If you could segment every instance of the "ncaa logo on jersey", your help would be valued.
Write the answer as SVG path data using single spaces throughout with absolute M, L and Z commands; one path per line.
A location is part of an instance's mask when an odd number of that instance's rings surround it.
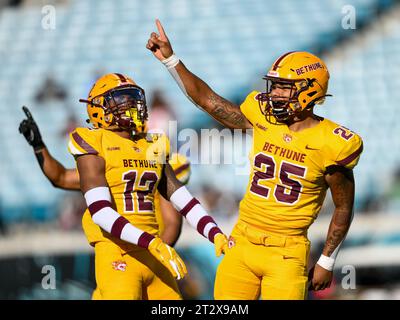
M 126 271 L 126 267 L 127 265 L 125 261 L 121 261 L 120 260 L 112 262 L 112 267 L 116 270 L 122 271 Z
M 288 134 L 284 133 L 286 134 L 283 134 L 283 140 L 287 143 L 291 142 L 292 140 L 292 136 Z

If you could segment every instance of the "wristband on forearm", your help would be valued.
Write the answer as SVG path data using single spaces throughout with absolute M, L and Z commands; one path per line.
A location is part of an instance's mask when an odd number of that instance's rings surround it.
M 335 260 L 334 258 L 325 256 L 326 255 L 321 254 L 321 255 L 317 263 L 319 265 L 323 268 L 329 271 L 332 271 L 334 266 Z
M 179 58 L 173 53 L 170 57 L 165 59 L 161 61 L 168 69 L 173 68 L 180 62 Z

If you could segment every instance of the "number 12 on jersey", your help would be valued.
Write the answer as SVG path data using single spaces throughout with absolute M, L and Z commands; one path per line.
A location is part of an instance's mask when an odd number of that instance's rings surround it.
M 127 213 L 131 212 L 135 212 L 135 206 L 138 212 L 150 212 L 154 210 L 153 203 L 151 200 L 148 200 L 148 195 L 152 193 L 156 183 L 158 181 L 158 177 L 156 173 L 152 171 L 144 171 L 139 179 L 137 179 L 138 174 L 136 170 L 130 170 L 132 171 L 125 172 L 122 177 L 122 181 L 126 181 L 125 189 L 123 194 L 124 204 L 124 211 Z

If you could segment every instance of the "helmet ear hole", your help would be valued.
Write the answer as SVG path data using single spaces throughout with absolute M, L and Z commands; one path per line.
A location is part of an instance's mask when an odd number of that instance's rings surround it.
M 98 113 L 93 113 L 93 117 L 96 118 L 98 117 Z

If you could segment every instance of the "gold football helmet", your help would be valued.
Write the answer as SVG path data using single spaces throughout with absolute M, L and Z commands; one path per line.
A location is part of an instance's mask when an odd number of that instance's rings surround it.
M 103 76 L 96 81 L 89 93 L 87 100 L 83 99 L 78 100 L 87 104 L 87 112 L 89 117 L 88 122 L 92 124 L 95 128 L 132 130 L 137 133 L 146 132 L 148 114 L 144 90 L 138 86 L 131 78 L 118 73 L 111 73 Z
M 311 108 L 316 104 L 322 104 L 327 96 L 327 92 L 329 79 L 329 72 L 324 62 L 319 58 L 311 53 L 294 51 L 286 53 L 279 57 L 273 64 L 268 73 L 264 78 L 267 81 L 266 92 L 260 93 L 257 98 L 261 110 L 270 122 L 273 115 L 278 122 L 285 121 L 298 112 Z M 277 86 L 287 89 L 291 89 L 289 97 L 279 97 L 271 95 L 271 91 Z

